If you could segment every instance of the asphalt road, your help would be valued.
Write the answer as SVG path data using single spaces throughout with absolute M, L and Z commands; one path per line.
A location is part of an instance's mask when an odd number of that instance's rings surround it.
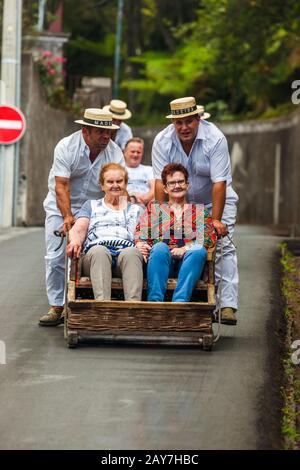
M 40 328 L 37 319 L 48 309 L 44 286 L 43 233 L 42 229 L 17 231 L 0 235 L 0 340 L 6 344 L 6 365 L 0 363 L 0 449 L 246 449 L 279 448 L 279 421 L 278 408 L 280 404 L 278 377 L 276 324 L 280 309 L 276 248 L 280 240 L 272 236 L 268 231 L 253 227 L 240 227 L 237 236 L 240 274 L 240 306 L 238 327 L 222 327 L 221 338 L 211 353 L 196 349 L 122 346 L 85 346 L 72 350 L 65 348 L 62 328 Z

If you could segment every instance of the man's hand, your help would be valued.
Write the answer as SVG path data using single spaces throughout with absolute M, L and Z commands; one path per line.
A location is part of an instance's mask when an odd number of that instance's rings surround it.
M 135 246 L 140 252 L 143 256 L 144 261 L 147 262 L 151 248 L 151 247 L 148 243 L 144 242 L 137 242 Z
M 65 236 L 66 234 L 66 233 L 70 231 L 75 222 L 75 218 L 72 214 L 64 217 L 64 222 L 61 231 Z
M 140 193 L 135 193 L 137 192 L 130 194 L 130 201 L 135 204 L 141 204 L 146 205 L 147 203 L 147 198 Z
M 67 256 L 73 259 L 77 259 L 80 257 L 81 251 L 81 245 L 77 243 L 70 242 L 67 246 Z
M 177 259 L 181 259 L 187 251 L 186 247 L 184 246 L 180 248 L 174 248 L 171 250 L 171 254 L 173 258 Z
M 137 204 L 137 202 L 138 202 L 136 197 L 135 194 L 130 194 L 132 195 L 128 196 L 129 200 L 132 204 Z
M 228 231 L 227 225 L 216 219 L 213 219 L 213 224 L 215 229 L 216 229 L 218 236 L 218 237 L 225 236 L 227 235 Z
M 134 193 L 134 195 L 138 203 L 142 203 L 142 204 L 146 205 L 146 198 L 140 193 Z

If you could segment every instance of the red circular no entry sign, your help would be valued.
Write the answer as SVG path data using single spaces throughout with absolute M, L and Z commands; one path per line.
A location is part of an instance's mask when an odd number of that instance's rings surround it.
M 18 141 L 23 135 L 25 131 L 26 127 L 26 123 L 25 118 L 22 112 L 18 109 L 12 106 L 8 106 L 0 105 L 0 144 L 6 144 L 4 145 L 12 144 Z

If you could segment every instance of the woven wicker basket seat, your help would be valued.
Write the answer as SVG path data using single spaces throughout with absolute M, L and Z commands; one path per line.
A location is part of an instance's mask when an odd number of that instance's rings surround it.
M 65 335 L 68 347 L 74 347 L 80 342 L 90 341 L 113 342 L 123 342 L 147 344 L 163 344 L 200 345 L 205 349 L 211 349 L 213 341 L 212 322 L 212 313 L 215 307 L 214 260 L 214 250 L 209 250 L 205 267 L 202 277 L 198 282 L 195 288 L 190 302 L 172 302 L 172 295 L 177 283 L 177 279 L 169 279 L 164 302 L 147 302 L 147 280 L 144 280 L 142 301 L 124 301 L 122 278 L 112 278 L 112 301 L 99 301 L 94 299 L 91 281 L 88 277 L 82 276 L 81 261 L 71 262 L 70 278 L 68 284 L 68 305 L 65 324 Z

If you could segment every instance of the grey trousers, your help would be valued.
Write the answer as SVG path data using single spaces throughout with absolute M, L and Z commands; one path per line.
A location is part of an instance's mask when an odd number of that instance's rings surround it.
M 90 277 L 93 289 L 95 299 L 100 300 L 111 300 L 111 292 L 112 274 L 116 277 L 121 277 L 123 281 L 124 298 L 128 301 L 140 301 L 142 296 L 143 280 L 143 258 L 141 254 L 135 247 L 131 247 L 123 249 L 117 258 L 117 262 L 116 267 L 112 269 L 112 255 L 105 246 L 98 245 L 91 248 L 83 257 L 83 274 Z

